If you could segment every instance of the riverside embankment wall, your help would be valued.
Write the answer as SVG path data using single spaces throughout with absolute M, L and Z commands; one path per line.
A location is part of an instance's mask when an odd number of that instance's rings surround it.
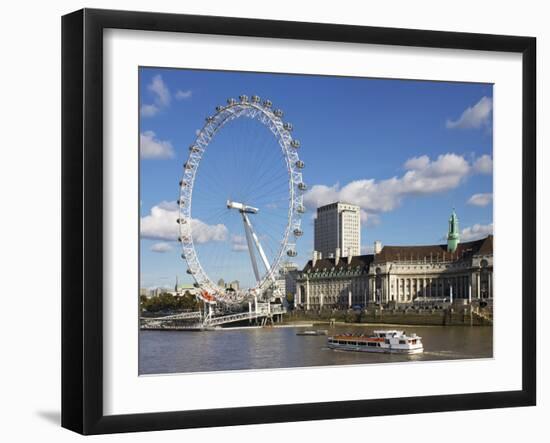
M 465 326 L 492 326 L 492 320 L 488 317 L 467 309 L 421 310 L 411 310 L 407 311 L 387 309 L 383 310 L 373 309 L 365 311 L 339 311 L 326 310 L 320 311 L 291 311 L 284 316 L 284 323 L 290 323 L 300 321 L 318 321 L 330 323 L 331 321 L 351 323 L 399 324 L 408 325 Z

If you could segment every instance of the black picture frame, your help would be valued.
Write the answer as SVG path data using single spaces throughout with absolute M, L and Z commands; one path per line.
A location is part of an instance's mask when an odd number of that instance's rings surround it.
M 526 406 L 536 405 L 536 38 L 525 37 L 371 27 L 173 14 L 83 9 L 64 16 L 62 20 L 62 426 L 83 434 L 95 434 L 326 419 Z M 106 416 L 103 412 L 103 340 L 102 336 L 103 204 L 103 31 L 108 28 L 307 40 L 508 52 L 521 54 L 523 71 L 522 126 L 523 221 L 522 244 L 522 389 L 516 391 L 494 392 L 300 404 L 290 404 Z

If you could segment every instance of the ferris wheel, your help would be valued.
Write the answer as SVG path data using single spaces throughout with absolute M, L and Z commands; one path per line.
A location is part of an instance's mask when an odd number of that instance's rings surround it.
M 271 100 L 262 100 L 257 96 L 240 95 L 239 100 L 228 99 L 226 105 L 217 106 L 214 113 L 208 117 L 190 147 L 180 183 L 179 210 L 179 240 L 182 246 L 182 258 L 187 262 L 187 273 L 193 277 L 201 299 L 210 304 L 218 303 L 227 304 L 240 303 L 251 297 L 284 297 L 276 284 L 281 264 L 297 255 L 296 240 L 302 236 L 301 217 L 304 212 L 303 193 L 307 188 L 302 178 L 304 163 L 298 156 L 300 142 L 292 137 L 293 125 L 283 120 L 283 110 L 273 108 Z

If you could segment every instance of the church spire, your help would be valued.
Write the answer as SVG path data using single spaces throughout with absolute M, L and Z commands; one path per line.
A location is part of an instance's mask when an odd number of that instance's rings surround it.
M 455 252 L 460 241 L 459 229 L 458 222 L 458 218 L 456 214 L 454 207 L 449 220 L 449 226 L 447 238 L 448 243 L 447 244 L 447 249 L 450 253 Z

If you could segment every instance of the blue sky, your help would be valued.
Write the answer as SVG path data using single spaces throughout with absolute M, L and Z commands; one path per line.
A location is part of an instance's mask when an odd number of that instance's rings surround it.
M 294 124 L 293 136 L 301 141 L 300 157 L 305 163 L 304 180 L 310 187 L 303 198 L 309 211 L 303 217 L 304 236 L 297 245 L 297 263 L 301 265 L 310 257 L 313 243 L 312 215 L 317 206 L 339 199 L 359 204 L 362 209 L 362 243 L 364 252 L 369 252 L 374 239 L 385 244 L 425 244 L 442 242 L 451 210 L 454 206 L 459 217 L 463 240 L 479 238 L 492 232 L 492 84 L 482 84 L 210 71 L 140 68 L 140 161 L 141 283 L 143 287 L 172 286 L 177 274 L 181 282 L 190 282 L 174 236 L 173 219 L 179 181 L 188 150 L 205 118 L 230 97 L 255 94 L 273 101 L 274 107 L 285 110 L 284 120 Z M 219 147 L 205 155 L 197 180 L 193 203 L 194 216 L 211 219 L 203 225 L 204 242 L 200 244 L 199 259 L 206 262 L 225 254 L 223 263 L 234 266 L 228 274 L 220 273 L 226 281 L 236 278 L 246 281 L 243 268 L 250 274 L 251 267 L 242 243 L 242 221 L 226 213 L 216 220 L 208 215 L 208 204 L 223 207 L 226 198 L 239 198 L 237 194 L 253 179 L 251 173 L 224 173 L 240 169 L 232 166 L 228 152 L 232 140 L 243 159 L 253 162 L 246 153 L 260 144 L 267 154 L 259 156 L 268 169 L 258 168 L 258 175 L 264 177 L 270 173 L 277 179 L 277 145 L 265 134 L 244 121 L 220 133 Z M 208 197 L 208 169 L 221 190 Z M 268 248 L 268 236 L 277 237 L 276 222 L 264 236 Z M 285 189 L 278 186 L 273 199 L 284 197 Z M 254 219 L 260 225 L 277 217 Z M 265 199 L 263 213 L 268 214 L 269 201 Z

